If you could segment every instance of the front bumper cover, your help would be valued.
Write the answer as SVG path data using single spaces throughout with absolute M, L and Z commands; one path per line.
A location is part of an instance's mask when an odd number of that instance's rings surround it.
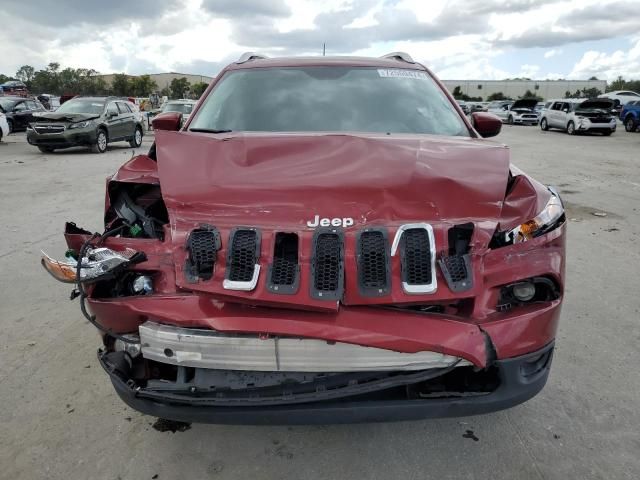
M 46 134 L 38 133 L 31 129 L 27 131 L 27 139 L 28 143 L 34 146 L 39 146 L 55 148 L 67 148 L 77 146 L 86 146 L 95 144 L 97 136 L 97 130 L 95 126 L 79 129 L 66 130 L 62 133 Z
M 246 406 L 212 406 L 192 403 L 187 395 L 177 400 L 175 395 L 167 394 L 165 399 L 154 391 L 153 399 L 148 398 L 143 387 L 136 386 L 134 381 L 126 377 L 109 361 L 108 354 L 99 351 L 98 357 L 102 366 L 109 375 L 117 393 L 131 408 L 152 416 L 186 422 L 225 424 L 325 424 L 394 421 L 482 414 L 509 408 L 524 402 L 536 395 L 545 385 L 550 369 L 554 346 L 553 341 L 542 349 L 518 357 L 494 361 L 492 365 L 498 371 L 499 385 L 489 393 L 479 395 L 397 400 L 382 400 L 375 396 L 360 395 L 339 400 L 265 406 L 258 405 Z

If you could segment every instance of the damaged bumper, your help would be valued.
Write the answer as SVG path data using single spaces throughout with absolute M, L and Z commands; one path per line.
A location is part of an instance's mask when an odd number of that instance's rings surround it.
M 490 367 L 482 372 L 466 366 L 397 373 L 393 375 L 379 374 L 373 377 L 337 378 L 327 389 L 325 381 L 313 380 L 304 392 L 273 390 L 262 396 L 250 388 L 223 392 L 201 391 L 194 383 L 197 376 L 177 378 L 173 385 L 155 383 L 148 386 L 141 386 L 131 378 L 131 364 L 126 361 L 124 352 L 98 353 L 99 361 L 109 376 L 118 394 L 130 407 L 149 415 L 178 421 L 225 424 L 321 424 L 394 421 L 481 414 L 505 409 L 524 402 L 536 395 L 545 385 L 550 369 L 554 346 L 553 342 L 539 350 L 519 357 L 493 361 Z
M 28 143 L 34 146 L 38 146 L 54 148 L 67 148 L 77 146 L 85 146 L 95 144 L 97 136 L 96 128 L 92 126 L 88 128 L 73 130 L 66 130 L 60 133 L 39 133 L 32 128 L 27 130 L 27 139 Z

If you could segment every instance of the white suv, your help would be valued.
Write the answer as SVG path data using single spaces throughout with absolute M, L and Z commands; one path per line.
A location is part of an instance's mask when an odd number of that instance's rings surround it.
M 621 105 L 626 105 L 629 101 L 640 100 L 640 94 L 632 91 L 612 91 L 601 95 L 597 98 L 606 98 L 614 100 L 618 100 Z
M 586 100 L 584 99 L 569 99 L 553 100 L 549 108 L 543 111 L 540 121 L 540 128 L 545 131 L 551 128 L 564 130 L 571 135 L 581 132 L 592 132 L 601 133 L 606 136 L 611 135 L 616 129 L 617 123 L 615 117 L 610 113 L 613 106 L 613 101 L 608 99 L 598 98 Z

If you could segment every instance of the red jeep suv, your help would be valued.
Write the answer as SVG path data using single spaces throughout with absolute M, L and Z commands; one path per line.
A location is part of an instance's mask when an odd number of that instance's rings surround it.
M 218 423 L 324 423 L 399 420 L 484 413 L 507 408 L 530 399 L 543 388 L 549 373 L 561 307 L 565 265 L 565 213 L 558 194 L 511 165 L 508 147 L 483 139 L 500 133 L 500 119 L 478 111 L 468 119 L 435 76 L 405 53 L 395 53 L 379 58 L 343 57 L 271 58 L 248 53 L 224 69 L 209 87 L 185 123 L 177 112 L 159 115 L 154 121 L 155 143 L 149 154 L 134 157 L 107 180 L 104 232 L 94 234 L 69 222 L 66 226 L 67 255 L 61 262 L 44 255 L 42 265 L 59 280 L 75 284 L 72 296 L 79 297 L 82 313 L 101 333 L 102 345 L 97 358 L 125 403 L 146 414 L 173 420 Z

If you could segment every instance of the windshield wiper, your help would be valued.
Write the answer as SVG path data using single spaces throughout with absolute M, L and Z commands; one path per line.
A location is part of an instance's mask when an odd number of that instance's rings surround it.
M 229 129 L 218 129 L 198 128 L 190 128 L 189 131 L 207 133 L 212 133 L 216 134 L 225 133 L 230 133 L 233 131 Z

